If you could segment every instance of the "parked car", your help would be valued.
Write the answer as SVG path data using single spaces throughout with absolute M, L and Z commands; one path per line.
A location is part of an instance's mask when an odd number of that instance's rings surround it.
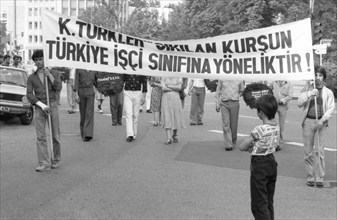
M 33 107 L 28 100 L 26 96 L 26 92 L 27 82 L 28 76 L 26 71 L 22 69 L 10 67 L 0 66 L 0 118 L 4 119 L 13 117 L 18 116 L 20 120 L 23 125 L 28 125 L 32 123 L 34 112 Z

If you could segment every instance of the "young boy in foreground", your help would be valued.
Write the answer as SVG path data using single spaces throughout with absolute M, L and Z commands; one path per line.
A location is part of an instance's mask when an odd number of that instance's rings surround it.
M 257 114 L 264 124 L 255 127 L 252 131 L 250 137 L 240 144 L 239 149 L 242 151 L 249 151 L 251 154 L 251 172 L 250 179 L 251 201 L 251 210 L 255 218 L 259 220 L 274 220 L 274 213 L 273 200 L 277 176 L 277 163 L 273 154 L 279 144 L 280 136 L 280 130 L 275 118 L 278 107 L 276 98 L 272 95 L 267 94 L 262 96 L 256 100 Z

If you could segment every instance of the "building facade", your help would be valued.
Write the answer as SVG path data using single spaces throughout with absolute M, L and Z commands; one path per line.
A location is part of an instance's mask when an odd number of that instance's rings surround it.
M 94 0 L 0 0 L 0 21 L 3 21 L 7 23 L 7 36 L 1 36 L 1 39 L 9 41 L 6 48 L 2 53 L 17 54 L 22 56 L 24 61 L 30 60 L 34 50 L 43 48 L 42 26 L 41 13 L 43 9 L 51 10 L 64 15 L 77 17 L 89 7 L 94 6 L 95 2 Z M 160 0 L 161 7 L 157 9 L 161 17 L 167 19 L 169 13 L 168 4 L 177 4 L 183 2 L 183 0 Z M 121 20 L 125 23 L 131 10 L 129 9 L 128 0 L 121 0 L 122 7 Z

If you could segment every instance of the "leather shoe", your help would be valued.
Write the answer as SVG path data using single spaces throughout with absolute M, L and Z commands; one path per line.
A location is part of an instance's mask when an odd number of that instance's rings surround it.
M 118 125 L 122 125 L 122 121 L 118 121 L 117 123 Z
M 306 185 L 310 187 L 314 187 L 314 185 L 315 185 L 313 181 L 308 181 Z
M 322 188 L 324 186 L 323 183 L 324 182 L 316 182 L 316 186 L 319 188 Z
M 225 150 L 228 151 L 232 151 L 234 149 L 231 147 L 226 147 Z
M 112 125 L 113 126 L 117 126 L 118 125 L 117 122 L 113 122 Z
M 37 167 L 34 169 L 38 172 L 42 172 L 47 171 L 51 169 L 51 166 L 49 165 L 44 164 L 42 165 Z
M 126 140 L 128 142 L 132 142 L 134 140 L 133 136 L 128 136 Z
M 192 125 L 192 126 L 197 124 L 192 122 L 189 124 Z
M 203 122 L 199 122 L 196 124 L 200 125 L 203 125 Z
M 83 140 L 85 142 L 87 142 L 91 140 L 93 138 L 91 137 L 84 137 Z

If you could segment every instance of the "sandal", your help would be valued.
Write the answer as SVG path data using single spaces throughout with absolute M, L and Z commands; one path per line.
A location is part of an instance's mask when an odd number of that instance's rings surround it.
M 171 139 L 167 139 L 164 143 L 166 145 L 168 145 L 172 143 L 172 140 Z
M 157 122 L 156 122 L 152 125 L 155 127 L 156 127 L 160 124 Z
M 173 135 L 172 137 L 173 141 L 173 143 L 178 143 L 178 140 L 177 135 Z

